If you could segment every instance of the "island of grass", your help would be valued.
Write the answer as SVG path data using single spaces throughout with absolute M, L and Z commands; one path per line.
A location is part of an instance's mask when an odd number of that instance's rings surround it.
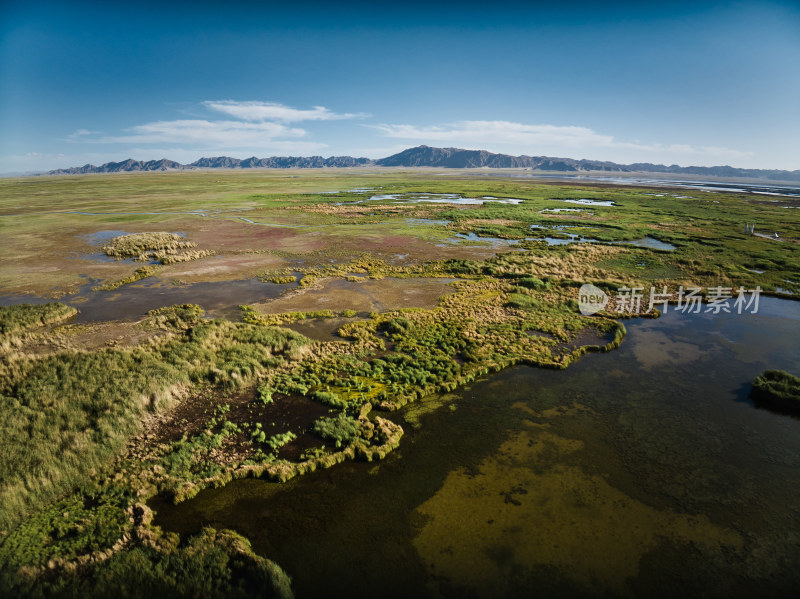
M 776 370 L 766 370 L 753 380 L 751 392 L 751 396 L 757 403 L 766 407 L 794 414 L 800 414 L 800 378 L 784 371 Z
M 0 308 L 0 334 L 5 335 L 17 334 L 24 331 L 59 322 L 63 322 L 76 315 L 78 311 L 73 307 L 57 302 L 52 302 L 41 305 L 19 304 Z
M 154 261 L 165 265 L 180 262 L 184 262 L 209 256 L 214 253 L 207 250 L 193 250 L 198 244 L 187 240 L 179 234 L 166 232 L 145 232 L 141 233 L 123 235 L 112 238 L 102 249 L 107 256 L 119 259 L 132 258 L 137 261 Z

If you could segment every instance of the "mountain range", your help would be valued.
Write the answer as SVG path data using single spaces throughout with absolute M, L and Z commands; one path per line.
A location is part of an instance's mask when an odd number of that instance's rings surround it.
M 332 168 L 377 166 L 386 167 L 497 168 L 521 168 L 537 171 L 567 173 L 663 173 L 732 178 L 749 178 L 794 181 L 800 181 L 800 169 L 795 171 L 739 168 L 728 166 L 668 166 L 649 163 L 619 164 L 607 161 L 520 155 L 516 156 L 494 153 L 483 150 L 469 150 L 457 148 L 438 148 L 421 145 L 381 159 L 357 158 L 346 156 L 279 157 L 238 159 L 229 157 L 202 158 L 190 164 L 182 164 L 167 159 L 144 161 L 130 159 L 120 162 L 111 162 L 98 166 L 90 165 L 48 171 L 49 175 L 205 169 L 296 168 Z

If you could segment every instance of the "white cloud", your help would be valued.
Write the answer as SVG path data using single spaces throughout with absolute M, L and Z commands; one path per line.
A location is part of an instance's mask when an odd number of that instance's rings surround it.
M 753 156 L 754 152 L 741 151 L 728 148 L 712 146 L 693 146 L 686 144 L 673 144 L 667 145 L 656 143 L 647 144 L 628 142 L 615 142 L 610 147 L 652 153 L 670 154 L 689 157 L 693 156 L 702 157 L 714 157 L 718 159 L 733 159 Z
M 82 128 L 75 131 L 67 136 L 66 141 L 78 142 L 90 140 L 92 135 L 96 137 L 103 133 L 100 131 L 94 131 Z
M 373 126 L 388 137 L 446 142 L 477 144 L 495 144 L 507 143 L 532 146 L 545 145 L 562 145 L 574 147 L 606 146 L 613 143 L 613 137 L 599 134 L 587 128 L 576 126 L 530 125 L 506 121 L 460 121 L 444 126 L 422 127 L 410 125 L 398 125 L 384 124 Z
M 276 121 L 285 123 L 303 121 L 338 120 L 368 116 L 362 113 L 335 113 L 322 106 L 315 106 L 309 110 L 296 109 L 279 103 L 252 101 L 239 101 L 226 100 L 222 101 L 206 101 L 202 104 L 212 110 L 226 114 L 235 118 L 250 121 Z
M 244 102 L 226 101 L 206 101 L 202 103 L 205 107 L 232 117 L 225 120 L 205 119 L 191 119 L 154 121 L 131 127 L 116 135 L 108 135 L 82 128 L 67 136 L 66 141 L 74 143 L 109 144 L 157 144 L 184 145 L 186 150 L 197 151 L 208 151 L 212 149 L 249 149 L 260 152 L 281 150 L 308 153 L 326 148 L 326 144 L 311 142 L 296 142 L 292 140 L 307 137 L 308 132 L 302 128 L 290 126 L 295 121 L 319 121 L 354 118 L 363 115 L 334 113 L 321 105 L 305 111 L 277 103 L 252 101 Z
M 72 140 L 92 143 L 137 144 L 162 143 L 187 144 L 205 147 L 260 147 L 271 144 L 276 138 L 302 138 L 307 134 L 304 129 L 288 127 L 279 123 L 265 122 L 255 123 L 236 121 L 212 121 L 195 119 L 192 120 L 158 121 L 136 126 L 127 130 L 128 134 L 113 136 L 71 138 Z
M 745 152 L 721 147 L 674 144 L 647 143 L 620 141 L 611 135 L 600 134 L 589 128 L 577 126 L 534 125 L 505 121 L 459 121 L 441 126 L 420 127 L 406 124 L 385 124 L 368 126 L 382 132 L 384 136 L 397 139 L 405 139 L 423 143 L 452 143 L 470 146 L 475 149 L 489 149 L 493 151 L 526 153 L 538 155 L 553 151 L 573 154 L 577 150 L 601 150 L 628 151 L 656 156 L 639 156 L 633 160 L 628 155 L 627 160 L 640 162 L 652 159 L 688 159 L 692 157 L 712 157 L 716 159 L 732 159 L 752 156 L 753 152 Z M 622 158 L 606 158 L 614 161 Z

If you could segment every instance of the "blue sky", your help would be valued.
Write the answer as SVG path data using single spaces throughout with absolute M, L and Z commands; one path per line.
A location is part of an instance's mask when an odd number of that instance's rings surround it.
M 0 172 L 32 171 L 119 160 L 168 158 L 187 163 L 202 156 L 343 155 L 382 157 L 418 144 L 484 149 L 497 152 L 636 162 L 800 169 L 800 4 L 789 2 L 706 3 L 702 2 L 492 3 L 303 3 L 291 8 L 282 3 L 130 3 L 112 8 L 99 3 L 10 2 L 0 3 Z

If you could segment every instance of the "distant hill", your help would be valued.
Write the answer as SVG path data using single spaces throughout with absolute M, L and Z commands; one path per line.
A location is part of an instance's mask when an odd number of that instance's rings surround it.
M 702 167 L 698 166 L 681 167 L 677 165 L 666 166 L 647 163 L 639 163 L 624 165 L 606 161 L 549 157 L 545 156 L 515 156 L 493 153 L 482 150 L 468 150 L 456 148 L 436 148 L 423 145 L 405 150 L 392 156 L 374 161 L 379 166 L 432 167 L 459 168 L 525 168 L 533 170 L 580 173 L 585 172 L 635 172 L 683 174 L 733 178 L 740 177 L 800 181 L 800 171 L 744 169 L 727 166 Z
M 515 156 L 493 153 L 482 150 L 467 150 L 456 148 L 436 148 L 422 145 L 376 161 L 377 166 L 424 166 L 454 168 L 526 168 L 547 171 L 567 171 L 571 172 L 594 171 L 626 172 L 630 170 L 625 166 L 610 162 L 561 158 L 523 156 Z
M 177 162 L 165 159 L 144 162 L 131 159 L 120 162 L 111 162 L 98 166 L 88 164 L 84 166 L 53 170 L 45 173 L 49 175 L 153 171 L 182 170 L 218 168 L 228 169 L 251 168 L 311 168 L 334 167 L 349 167 L 373 165 L 374 161 L 367 158 L 354 158 L 349 156 L 324 158 L 320 156 L 310 157 L 281 157 L 259 158 L 253 157 L 245 159 L 222 157 L 202 158 L 190 164 L 184 165 Z
M 99 167 L 89 164 L 79 167 L 73 167 L 66 169 L 61 169 L 50 171 L 46 174 L 50 175 L 71 174 L 104 173 L 119 172 L 152 171 L 162 171 L 180 169 L 184 167 L 181 164 L 167 159 L 155 160 L 144 162 L 130 159 L 120 162 L 109 162 Z
M 228 157 L 202 158 L 192 163 L 187 167 L 204 168 L 295 168 L 352 167 L 373 165 L 374 161 L 367 158 L 355 158 L 348 156 L 336 156 L 325 158 L 318 156 L 310 157 L 281 157 L 259 158 L 253 157 L 242 160 Z
M 683 167 L 676 165 L 669 166 L 647 163 L 639 163 L 624 165 L 606 161 L 521 155 L 517 156 L 494 153 L 483 150 L 469 150 L 457 148 L 438 148 L 421 145 L 378 160 L 345 156 L 279 157 L 238 159 L 229 157 L 202 158 L 190 164 L 185 165 L 166 159 L 143 162 L 130 159 L 120 162 L 109 162 L 98 167 L 88 164 L 84 166 L 48 171 L 48 175 L 203 169 L 298 168 L 334 168 L 367 166 L 400 167 L 487 168 L 523 168 L 538 171 L 572 173 L 591 172 L 626 173 L 636 172 L 647 173 L 663 173 L 731 178 L 749 178 L 794 181 L 800 181 L 800 171 L 744 169 L 727 166 L 702 167 L 698 166 Z

